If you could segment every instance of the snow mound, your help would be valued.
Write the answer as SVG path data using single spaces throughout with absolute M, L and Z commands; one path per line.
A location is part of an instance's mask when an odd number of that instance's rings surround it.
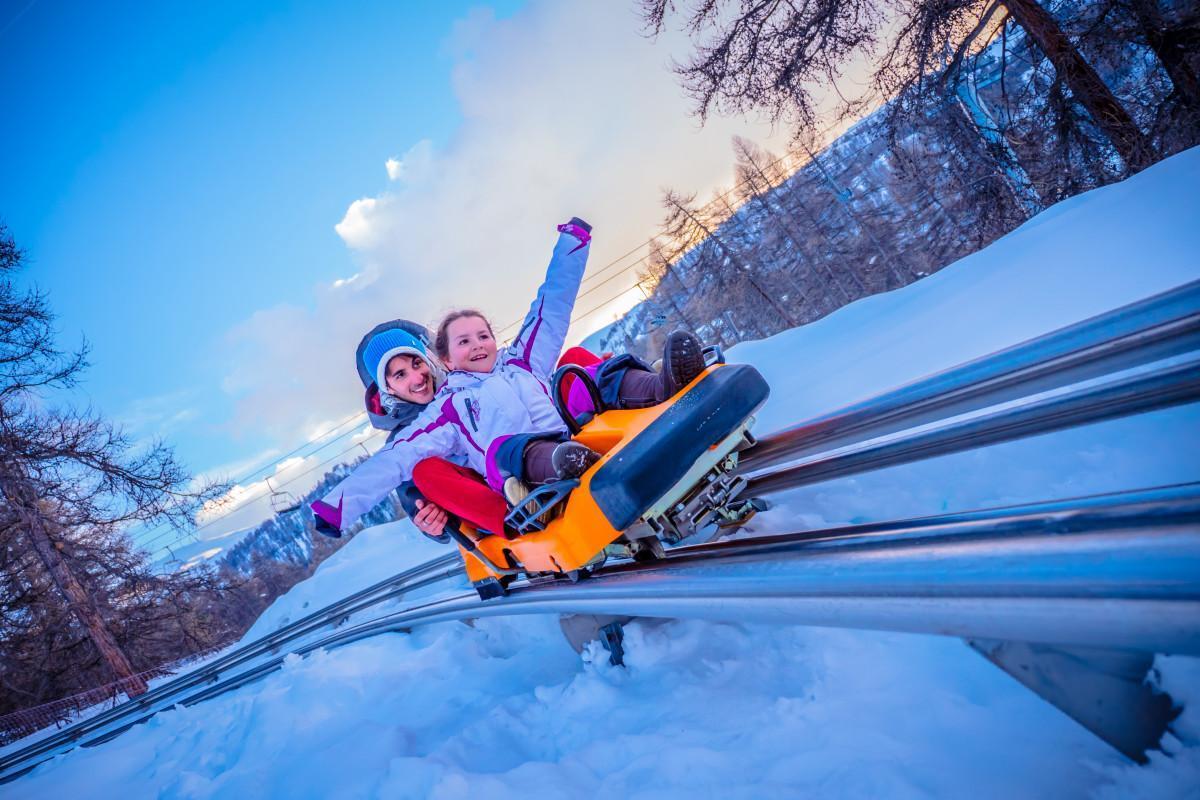
M 347 596 L 406 570 L 446 554 L 446 548 L 423 536 L 407 519 L 363 529 L 336 553 L 321 564 L 309 579 L 297 584 L 267 608 L 242 639 L 242 643 L 252 642 Z

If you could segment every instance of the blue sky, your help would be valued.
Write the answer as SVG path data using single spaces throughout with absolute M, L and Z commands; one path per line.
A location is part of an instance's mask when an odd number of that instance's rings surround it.
M 598 226 L 592 266 L 601 268 L 654 233 L 660 186 L 705 193 L 732 178 L 731 134 L 779 145 L 786 135 L 757 120 L 714 120 L 701 130 L 667 67 L 673 43 L 643 37 L 633 4 L 579 0 L 475 3 L 317 2 L 96 3 L 18 0 L 0 8 L 0 87 L 12 118 L 0 156 L 0 214 L 31 258 L 25 278 L 49 291 L 65 345 L 87 335 L 93 362 L 79 399 L 124 422 L 136 437 L 165 436 L 192 471 L 238 475 L 246 466 L 281 455 L 361 407 L 351 352 L 361 333 L 380 320 L 403 315 L 429 323 L 451 305 L 481 305 L 499 325 L 520 317 L 539 281 L 554 223 L 578 213 Z M 605 286 L 616 309 L 629 304 L 637 268 L 631 259 L 622 278 Z M 609 308 L 580 323 L 579 336 L 605 323 Z
M 143 398 L 178 393 L 179 411 L 200 403 L 218 413 L 229 400 L 215 383 L 207 387 L 190 376 L 214 372 L 205 343 L 262 305 L 264 299 L 302 302 L 313 283 L 350 270 L 351 257 L 331 226 L 363 189 L 383 182 L 379 160 L 399 142 L 445 137 L 459 121 L 441 41 L 467 3 L 414 4 L 400 16 L 393 2 L 353 3 L 354 14 L 330 3 L 64 3 L 44 0 L 27 8 L 0 37 L 3 60 L 0 88 L 21 122 L 9 126 L 0 160 L 0 212 L 32 258 L 28 276 L 50 292 L 67 343 L 85 333 L 94 348 L 86 389 L 105 412 L 133 419 Z M 200 462 L 225 458 L 220 439 L 199 437 L 188 441 L 190 459 Z M 519 3 L 492 4 L 503 15 Z

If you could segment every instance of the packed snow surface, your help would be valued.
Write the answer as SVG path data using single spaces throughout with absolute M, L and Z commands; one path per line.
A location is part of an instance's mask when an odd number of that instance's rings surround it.
M 1200 778 L 1200 659 L 1159 657 L 1157 679 L 1185 709 L 1149 767 L 1135 766 L 955 639 L 839 630 L 684 622 L 635 622 L 626 627 L 626 667 L 614 667 L 596 642 L 579 655 L 566 644 L 553 617 L 520 617 L 441 624 L 287 661 L 282 670 L 255 684 L 192 708 L 168 711 L 103 746 L 66 754 L 5 788 L 5 797 L 310 798 L 657 797 L 1197 797 Z M 1087 317 L 1200 278 L 1200 149 L 1161 163 L 1129 181 L 1063 202 L 983 251 L 909 287 L 855 303 L 817 323 L 735 348 L 730 356 L 759 366 L 773 387 L 756 431 L 763 434 Z M 1200 480 L 1200 415 L 1193 405 L 796 490 L 755 522 L 758 533 Z M 404 522 L 366 530 L 265 613 L 246 641 L 441 552 Z

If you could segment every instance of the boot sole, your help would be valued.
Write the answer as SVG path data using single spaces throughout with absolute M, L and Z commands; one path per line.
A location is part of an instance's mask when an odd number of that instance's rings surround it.
M 693 337 L 688 336 L 679 338 L 671 342 L 667 350 L 667 356 L 664 368 L 668 373 L 672 385 L 666 388 L 672 389 L 669 395 L 674 395 L 703 371 L 704 367 L 703 349 Z
M 555 453 L 558 457 L 552 459 L 552 464 L 559 479 L 572 479 L 580 477 L 593 465 L 599 460 L 600 455 L 580 449 L 578 450 L 571 450 L 561 454 Z

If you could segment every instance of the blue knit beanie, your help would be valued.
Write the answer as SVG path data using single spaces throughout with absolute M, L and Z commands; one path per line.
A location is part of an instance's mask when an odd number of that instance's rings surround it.
M 374 377 L 381 392 L 387 392 L 386 373 L 387 364 L 394 355 L 406 354 L 420 357 L 428 364 L 434 381 L 435 388 L 440 388 L 445 378 L 444 370 L 437 360 L 429 358 L 424 341 L 397 327 L 377 333 L 368 343 L 363 352 L 362 358 L 365 369 Z

